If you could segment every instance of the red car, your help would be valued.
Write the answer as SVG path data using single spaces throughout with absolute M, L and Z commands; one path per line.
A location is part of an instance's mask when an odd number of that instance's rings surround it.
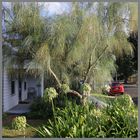
M 119 94 L 123 94 L 124 92 L 124 88 L 123 84 L 122 84 L 118 82 L 113 82 L 110 87 L 110 94 L 112 95 Z

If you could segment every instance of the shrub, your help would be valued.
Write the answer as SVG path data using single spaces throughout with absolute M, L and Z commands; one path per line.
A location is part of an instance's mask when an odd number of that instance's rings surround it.
M 3 113 L 2 115 L 2 119 L 5 119 L 3 120 L 7 119 L 8 115 L 7 113 Z
M 34 101 L 31 105 L 30 110 L 31 108 L 31 112 L 29 112 L 27 116 L 29 117 L 27 118 L 40 119 L 38 118 L 46 119 L 50 117 L 52 117 L 53 113 L 53 109 L 56 105 L 57 106 L 61 107 L 61 105 L 59 105 L 60 100 L 59 99 L 61 98 L 58 98 L 58 94 L 55 89 L 51 87 L 52 88 L 46 88 L 44 92 L 44 96 L 42 97 L 40 97 L 35 100 Z M 54 106 L 53 108 L 51 107 Z M 62 106 L 63 108 L 63 105 Z
M 52 117 L 53 113 L 53 108 L 57 107 L 62 108 L 66 106 L 67 102 L 67 96 L 61 96 L 66 94 L 59 95 L 61 94 L 58 95 L 58 94 L 54 88 L 47 88 L 44 93 L 43 99 L 42 97 L 40 97 L 35 100 L 34 101 L 31 105 L 30 108 L 31 110 L 27 115 L 28 118 L 38 119 L 40 118 L 44 119 L 48 119 L 48 118 Z M 65 92 L 67 88 L 68 90 L 68 86 L 65 90 Z
M 52 107 L 50 102 L 46 102 L 43 98 L 40 97 L 35 100 L 33 102 L 30 107 L 31 111 L 29 112 L 27 116 L 28 118 L 39 119 L 40 118 L 45 119 L 52 116 Z
M 114 104 L 118 105 L 119 106 L 124 106 L 128 108 L 134 105 L 133 101 L 130 95 L 126 94 L 125 94 L 123 95 L 122 95 L 116 98 L 114 102 Z
M 107 134 L 107 137 L 137 137 L 138 135 L 138 114 L 136 110 L 132 100 L 130 96 L 128 95 L 123 95 L 118 97 L 117 97 L 111 105 L 107 107 L 106 112 L 107 114 L 105 115 L 110 116 L 110 118 L 106 126 L 107 129 L 109 130 Z
M 21 131 L 25 130 L 26 126 L 26 117 L 24 116 L 17 116 L 19 117 L 15 117 L 12 121 L 12 129 L 18 130 Z

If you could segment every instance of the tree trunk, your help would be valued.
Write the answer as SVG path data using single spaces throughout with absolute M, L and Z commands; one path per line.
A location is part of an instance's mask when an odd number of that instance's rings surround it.
M 92 54 L 89 59 L 89 64 L 84 78 L 84 82 L 86 82 L 88 78 L 88 74 L 90 70 L 91 66 Z
M 76 91 L 74 90 L 70 90 L 66 93 L 71 95 L 73 96 L 80 97 L 78 98 L 82 99 L 82 95 Z
M 90 72 L 91 72 L 92 68 L 94 68 L 99 60 L 101 59 L 104 53 L 108 47 L 108 44 L 104 49 L 99 56 L 94 62 L 93 64 L 88 63 L 90 64 L 88 67 L 84 80 L 84 82 L 87 82 L 88 77 Z
M 51 73 L 57 82 L 60 89 L 61 85 L 60 80 L 58 78 L 51 68 L 49 68 L 50 73 Z

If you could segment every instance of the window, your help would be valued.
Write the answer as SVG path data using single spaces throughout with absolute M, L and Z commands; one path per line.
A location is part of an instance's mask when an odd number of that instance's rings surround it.
M 112 83 L 112 86 L 119 86 L 119 83 Z
M 15 94 L 15 81 L 11 81 L 11 93 L 12 95 Z
M 24 90 L 26 90 L 26 82 L 24 82 Z

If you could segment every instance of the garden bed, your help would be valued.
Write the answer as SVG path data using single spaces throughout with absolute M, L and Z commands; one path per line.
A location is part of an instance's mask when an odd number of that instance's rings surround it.
M 3 122 L 2 137 L 7 138 L 22 137 L 27 137 L 27 138 L 31 137 L 35 137 L 35 130 L 33 128 L 29 127 L 27 127 L 25 131 L 25 135 L 23 135 L 24 133 L 22 131 L 14 130 L 11 128 L 11 123 L 14 118 L 18 116 L 19 115 L 15 115 L 7 114 L 5 118 L 3 118 L 2 124 Z M 27 123 L 32 126 L 36 128 L 37 128 L 42 125 L 46 123 L 46 120 L 38 119 L 27 119 Z

